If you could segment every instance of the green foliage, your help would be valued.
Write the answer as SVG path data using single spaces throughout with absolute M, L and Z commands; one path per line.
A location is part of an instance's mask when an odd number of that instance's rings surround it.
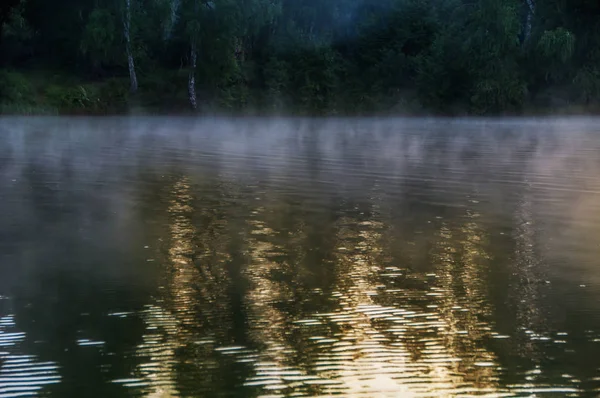
M 33 114 L 38 113 L 46 114 L 67 113 L 108 113 L 126 111 L 129 99 L 128 78 L 109 79 L 96 83 L 82 83 L 71 77 L 58 75 L 40 74 L 25 74 L 12 71 L 0 70 L 0 107 L 3 113 Z
M 575 38 L 573 34 L 567 30 L 561 27 L 550 31 L 544 31 L 537 45 L 539 52 L 548 60 L 556 60 L 565 63 L 572 57 L 575 47 Z
M 40 115 L 45 115 L 49 116 L 58 114 L 57 110 L 46 105 L 25 104 L 19 103 L 0 103 L 0 115 L 25 115 L 29 116 Z
M 594 65 L 596 66 L 587 66 L 581 69 L 574 78 L 574 83 L 578 93 L 580 94 L 580 99 L 584 101 L 586 104 L 593 103 L 600 103 L 600 66 Z
M 512 111 L 520 109 L 524 101 L 527 89 L 525 84 L 514 71 L 508 69 L 504 71 L 499 71 L 496 75 L 486 78 L 482 78 L 477 80 L 472 91 L 471 103 L 472 111 L 477 114 L 498 113 L 504 111 Z
M 226 82 L 218 89 L 218 103 L 220 107 L 229 110 L 233 109 L 236 110 L 242 110 L 248 106 L 249 106 L 250 92 L 249 88 L 242 78 L 238 77 L 239 78 L 232 78 L 231 81 Z
M 549 82 L 560 82 L 566 79 L 570 73 L 570 68 L 566 67 L 574 54 L 576 41 L 574 35 L 566 29 L 561 27 L 556 29 L 548 31 L 544 31 L 538 43 L 536 48 L 538 55 L 539 62 L 543 65 L 542 70 L 544 73 L 544 79 Z
M 266 91 L 266 99 L 271 109 L 278 110 L 282 110 L 285 103 L 285 96 L 290 83 L 289 66 L 285 61 L 272 56 L 268 60 L 263 69 L 264 79 Z
M 456 103 L 464 103 L 469 89 L 469 78 L 464 55 L 457 51 L 462 47 L 451 31 L 443 33 L 435 40 L 428 51 L 416 58 L 417 78 L 417 93 L 422 103 L 427 107 L 436 110 L 443 110 Z
M 20 73 L 3 70 L 0 70 L 0 103 L 6 104 L 13 103 L 28 105 L 33 104 L 35 95 L 34 88 L 29 80 L 28 80 Z
M 277 111 L 296 110 L 306 113 L 374 112 L 396 110 L 415 103 L 434 111 L 484 114 L 521 111 L 543 93 L 570 93 L 564 101 L 597 102 L 600 94 L 600 21 L 596 16 L 600 9 L 595 2 L 554 0 L 537 1 L 528 41 L 524 42 L 528 9 L 524 0 L 293 0 L 131 0 L 130 39 L 139 79 L 139 92 L 134 98 L 128 94 L 128 72 L 124 32 L 125 0 L 63 0 L 59 8 L 44 0 L 28 0 L 11 9 L 9 18 L 3 16 L 0 46 L 4 61 L 13 68 L 28 66 L 43 70 L 57 68 L 64 77 L 35 85 L 21 75 L 10 72 L 0 73 L 0 102 L 34 106 L 45 100 L 51 108 L 63 111 L 108 112 L 125 110 L 130 104 L 172 110 L 187 108 L 187 74 L 194 72 L 200 102 L 231 110 L 260 107 Z M 197 64 L 191 72 L 191 50 L 196 49 Z
M 68 86 L 61 86 L 53 84 L 45 89 L 44 95 L 50 105 L 60 110 L 66 110 L 66 111 L 75 109 L 92 111 L 98 108 L 99 101 L 95 92 L 92 92 L 84 86 L 80 85 L 74 87 Z
M 23 14 L 25 2 L 21 2 L 18 6 L 11 9 L 6 21 L 0 21 L 0 60 L 4 59 L 6 61 L 13 62 L 31 54 L 31 42 L 34 35 L 30 25 Z
M 339 86 L 338 76 L 340 72 L 341 62 L 339 55 L 334 51 L 328 48 L 324 48 L 320 51 L 310 52 L 301 52 L 294 54 L 288 62 L 295 66 L 289 71 L 291 91 L 295 94 L 293 97 L 298 106 L 304 110 L 309 111 L 318 112 L 335 106 L 335 93 Z
M 128 78 L 112 78 L 104 81 L 100 84 L 92 85 L 88 85 L 88 92 L 92 93 L 92 97 L 94 101 L 94 111 L 99 112 L 117 112 L 126 110 L 128 104 L 130 92 L 129 87 L 129 82 Z
M 170 109 L 177 106 L 182 107 L 186 106 L 187 102 L 186 86 L 187 78 L 187 71 L 156 70 L 152 73 L 140 77 L 140 90 L 139 95 L 143 101 L 143 105 L 152 108 L 166 107 Z M 112 98 L 109 103 L 117 102 L 121 107 L 126 105 L 128 101 L 129 93 L 127 89 L 128 84 L 126 79 L 119 80 L 113 79 L 112 84 L 106 88 L 106 93 L 104 98 Z
M 110 10 L 98 8 L 92 11 L 84 28 L 81 43 L 81 50 L 84 55 L 89 57 L 92 63 L 96 66 L 100 66 L 101 64 L 114 63 L 119 54 L 116 50 L 121 40 L 117 38 L 117 34 L 120 30 L 117 28 L 118 22 L 113 14 Z
M 19 6 L 12 9 L 9 15 L 8 21 L 1 26 L 3 40 L 12 39 L 21 42 L 31 39 L 33 35 L 33 33 L 29 24 L 23 15 L 24 7 L 24 1 Z

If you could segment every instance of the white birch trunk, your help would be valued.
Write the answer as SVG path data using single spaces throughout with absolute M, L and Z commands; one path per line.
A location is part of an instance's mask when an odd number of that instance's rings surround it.
M 169 20 L 165 29 L 164 38 L 165 41 L 170 39 L 174 28 L 176 25 L 179 18 L 179 11 L 181 0 L 170 0 L 170 11 Z
M 525 29 L 524 36 L 524 42 L 527 43 L 531 35 L 532 25 L 532 20 L 535 13 L 535 1 L 533 0 L 526 0 L 528 8 L 527 12 Z
M 131 19 L 131 0 L 125 0 L 126 4 L 125 16 L 124 21 L 124 33 L 126 44 L 126 48 L 128 63 L 129 72 L 131 85 L 130 89 L 132 93 L 136 92 L 138 88 L 137 75 L 136 75 L 134 58 L 132 52 L 131 39 L 130 35 Z
M 191 45 L 190 56 L 190 68 L 188 80 L 188 88 L 189 100 L 191 105 L 194 110 L 197 109 L 197 102 L 195 82 L 195 71 L 197 63 L 197 50 L 195 41 L 193 41 Z

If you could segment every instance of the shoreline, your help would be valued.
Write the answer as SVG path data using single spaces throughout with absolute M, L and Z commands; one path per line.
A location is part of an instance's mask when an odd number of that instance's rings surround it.
M 400 117 L 407 118 L 440 117 L 456 118 L 465 117 L 525 117 L 570 116 L 600 116 L 600 103 L 584 104 L 569 100 L 558 92 L 553 95 L 546 94 L 524 99 L 523 104 L 517 108 L 497 111 L 478 112 L 468 106 L 457 101 L 445 104 L 442 109 L 431 109 L 421 103 L 415 93 L 408 90 L 395 97 L 383 98 L 381 104 L 357 105 L 356 101 L 336 94 L 329 99 L 327 104 L 318 109 L 292 102 L 290 93 L 272 98 L 264 89 L 252 88 L 245 103 L 229 104 L 219 97 L 219 92 L 202 92 L 198 99 L 199 108 L 196 112 L 190 108 L 185 87 L 176 86 L 167 93 L 164 89 L 164 81 L 157 83 L 149 77 L 140 80 L 140 86 L 136 93 L 129 92 L 127 79 L 112 77 L 99 80 L 87 80 L 46 70 L 36 71 L 23 71 L 0 69 L 0 116 L 150 116 L 231 117 L 296 117 L 329 118 L 333 117 L 386 118 Z
M 594 106 L 587 107 L 581 106 L 572 106 L 563 108 L 528 110 L 521 112 L 480 114 L 463 112 L 459 113 L 413 112 L 415 113 L 403 112 L 343 113 L 339 112 L 323 113 L 291 112 L 277 112 L 245 110 L 233 111 L 200 111 L 182 110 L 178 111 L 155 109 L 139 109 L 107 112 L 67 111 L 56 111 L 52 109 L 47 109 L 36 112 L 0 112 L 0 117 L 154 117 L 219 118 L 310 118 L 314 119 L 359 118 L 363 119 L 376 118 L 397 118 L 416 119 L 429 118 L 452 119 L 465 118 L 474 119 L 481 118 L 485 119 L 492 118 L 539 118 L 562 117 L 600 117 L 600 107 Z
M 452 121 L 461 119 L 470 121 L 523 120 L 531 119 L 538 120 L 565 119 L 600 118 L 600 112 L 593 113 L 546 113 L 511 115 L 453 115 L 431 114 L 414 115 L 404 114 L 369 115 L 308 115 L 286 114 L 260 114 L 194 113 L 112 113 L 102 114 L 94 113 L 86 114 L 82 113 L 38 114 L 4 114 L 0 113 L 0 120 L 29 118 L 34 119 L 52 118 L 61 119 L 113 118 L 118 119 L 141 118 L 173 118 L 189 120 L 257 120 L 263 119 L 268 120 L 313 120 L 317 121 L 350 120 L 391 120 L 395 119 L 410 120 L 445 120 Z

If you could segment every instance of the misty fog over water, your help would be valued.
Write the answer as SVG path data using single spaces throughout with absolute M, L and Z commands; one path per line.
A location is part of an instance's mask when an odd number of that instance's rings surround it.
M 53 396 L 244 397 L 290 396 L 405 397 L 462 396 L 595 396 L 600 390 L 600 119 L 590 118 L 489 119 L 262 119 L 124 118 L 0 118 L 0 398 L 27 395 Z

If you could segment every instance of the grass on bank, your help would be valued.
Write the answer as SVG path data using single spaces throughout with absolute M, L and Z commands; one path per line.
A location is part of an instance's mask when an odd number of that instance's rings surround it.
M 87 115 L 136 114 L 192 114 L 188 101 L 186 70 L 168 71 L 158 71 L 154 74 L 139 76 L 139 89 L 134 95 L 129 92 L 129 78 L 123 77 L 87 81 L 77 77 L 48 71 L 30 71 L 0 70 L 0 115 Z M 254 92 L 232 86 L 222 90 L 209 92 L 199 88 L 199 101 L 202 113 L 214 113 L 263 115 L 284 114 L 298 116 L 321 115 L 374 115 L 387 116 L 392 115 L 413 116 L 437 114 L 424 109 L 413 94 L 408 94 L 393 103 L 384 103 L 385 111 L 372 112 L 379 107 L 360 109 L 356 108 L 357 101 L 351 101 L 353 106 L 349 107 L 340 102 L 335 102 L 327 109 L 313 109 L 309 107 L 293 106 L 290 101 L 279 107 L 273 107 L 273 103 L 282 101 L 270 101 L 269 93 Z M 600 106 L 572 103 L 560 99 L 561 93 L 551 92 L 544 98 L 533 101 L 518 113 L 506 114 L 511 116 L 520 115 L 531 116 L 600 114 Z M 450 112 L 449 116 L 467 116 L 469 112 L 457 107 Z
M 94 81 L 85 81 L 75 77 L 45 72 L 22 72 L 10 70 L 0 70 L 0 114 L 37 115 L 77 114 L 94 115 L 127 113 L 133 109 L 142 108 L 150 111 L 171 112 L 188 109 L 187 93 L 179 87 L 187 87 L 185 79 L 187 75 L 172 73 L 168 75 L 163 74 L 160 78 L 149 76 L 141 80 L 140 88 L 136 94 L 131 94 L 129 90 L 129 78 L 111 78 Z

